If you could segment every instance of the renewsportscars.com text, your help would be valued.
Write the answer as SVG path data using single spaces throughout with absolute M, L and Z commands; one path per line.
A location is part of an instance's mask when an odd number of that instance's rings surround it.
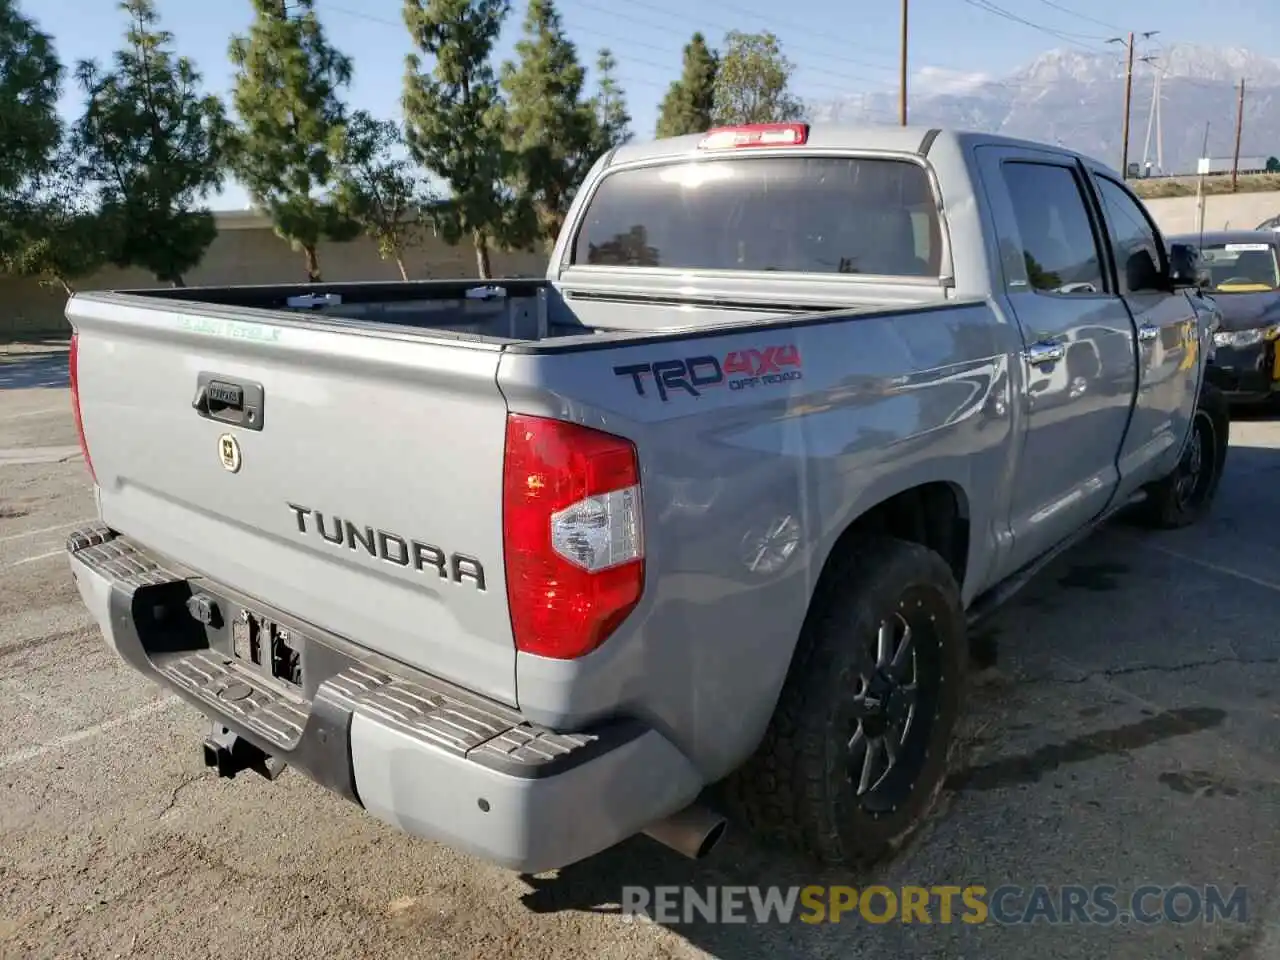
M 836 923 L 840 922 L 942 924 L 1081 924 L 1085 925 L 1248 922 L 1247 888 L 1179 884 L 1167 886 L 1143 884 L 1125 892 L 1112 885 L 1015 886 L 954 885 L 886 887 L 819 886 L 623 887 L 620 912 L 626 919 L 643 918 L 665 925 L 700 923 Z

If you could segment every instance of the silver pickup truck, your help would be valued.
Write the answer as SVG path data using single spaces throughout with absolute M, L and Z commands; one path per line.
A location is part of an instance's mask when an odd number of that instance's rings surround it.
M 1208 511 L 1226 460 L 1229 417 L 1204 376 L 1214 309 L 1118 174 L 1070 151 L 997 137 L 908 128 L 847 129 L 793 124 L 737 128 L 622 147 L 599 159 L 578 193 L 544 279 L 200 288 L 81 293 L 70 299 L 72 394 L 86 463 L 95 481 L 100 521 L 68 538 L 69 564 L 107 642 L 130 664 L 210 717 L 204 759 L 222 775 L 293 767 L 390 824 L 528 874 L 568 865 L 642 832 L 692 857 L 707 854 L 731 820 L 822 862 L 861 864 L 890 854 L 927 815 L 942 782 L 969 666 L 969 628 L 1063 549 L 1124 507 L 1158 527 L 1184 526 Z

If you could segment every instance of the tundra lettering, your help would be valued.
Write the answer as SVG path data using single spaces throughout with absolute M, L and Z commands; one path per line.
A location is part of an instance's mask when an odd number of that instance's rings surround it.
M 459 553 L 446 554 L 441 548 L 369 526 L 361 526 L 336 516 L 328 518 L 321 512 L 288 502 L 288 507 L 294 513 L 299 533 L 305 534 L 318 532 L 325 541 L 356 551 L 358 544 L 368 555 L 402 567 L 412 567 L 418 571 L 434 570 L 441 579 L 449 579 L 456 583 L 471 581 L 480 592 L 486 589 L 485 573 L 482 564 L 473 557 Z M 310 528 L 305 519 L 314 514 L 315 524 Z

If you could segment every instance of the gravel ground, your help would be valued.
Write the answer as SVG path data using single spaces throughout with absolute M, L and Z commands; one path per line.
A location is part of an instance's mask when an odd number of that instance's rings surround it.
M 1235 424 L 1230 465 L 1214 516 L 1200 528 L 1156 537 L 1115 525 L 1056 563 L 990 629 L 1000 660 L 975 683 L 961 752 L 932 825 L 900 858 L 871 877 L 816 871 L 757 849 L 733 832 L 712 858 L 695 865 L 642 837 L 558 874 L 526 879 L 392 831 L 290 771 L 273 784 L 251 775 L 220 783 L 202 767 L 198 746 L 207 726 L 197 713 L 134 674 L 109 654 L 79 602 L 61 550 L 65 533 L 94 510 L 71 422 L 63 352 L 51 347 L 0 356 L 0 957 L 335 957 L 584 958 L 979 957 L 997 960 L 1197 956 L 1221 959 L 1280 956 L 1280 932 L 1274 928 L 1280 805 L 1280 640 L 1280 423 L 1256 418 Z M 914 924 L 736 924 L 629 922 L 618 914 L 626 885 L 921 884 L 1115 885 L 1122 890 L 1142 884 L 1247 887 L 1247 922 L 1086 925 Z

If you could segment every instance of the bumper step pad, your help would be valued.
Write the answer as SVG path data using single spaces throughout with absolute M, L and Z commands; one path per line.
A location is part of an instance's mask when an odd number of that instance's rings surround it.
M 157 669 L 172 684 L 187 690 L 230 720 L 237 721 L 283 750 L 292 750 L 301 739 L 310 710 L 309 702 L 291 699 L 262 683 L 261 678 L 240 667 L 230 657 L 210 651 L 202 651 L 162 663 Z
M 513 709 L 478 698 L 447 683 L 374 656 L 367 658 L 350 653 L 352 644 L 314 629 L 304 631 L 308 643 L 328 647 L 342 667 L 320 682 L 313 701 L 277 688 L 224 652 L 211 649 L 176 650 L 169 644 L 147 642 L 132 624 L 127 637 L 116 637 L 125 658 L 223 724 L 255 742 L 264 750 L 301 767 L 314 778 L 332 786 L 333 772 L 314 769 L 342 758 L 350 765 L 346 747 L 352 715 L 359 714 L 433 747 L 518 777 L 551 776 L 639 734 L 630 724 L 611 725 L 598 733 L 560 734 L 530 725 Z M 72 532 L 67 541 L 68 553 L 113 584 L 117 610 L 137 609 L 136 594 L 152 588 L 171 590 L 187 581 L 135 544 L 100 524 Z M 201 591 L 217 593 L 219 589 L 201 579 Z M 122 638 L 137 649 L 123 649 Z

